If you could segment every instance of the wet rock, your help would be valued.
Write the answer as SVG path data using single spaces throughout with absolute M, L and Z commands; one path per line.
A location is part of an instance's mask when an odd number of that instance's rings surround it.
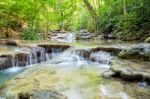
M 84 29 L 82 29 L 78 32 L 83 33 L 88 33 L 88 30 Z
M 30 53 L 24 52 L 20 52 L 22 53 L 17 53 L 15 56 L 15 66 L 25 66 L 30 65 L 29 61 L 30 63 Z
M 46 61 L 46 56 L 45 49 L 41 47 L 35 46 L 29 47 L 31 46 L 27 46 L 23 48 L 21 48 L 20 52 L 15 54 L 15 66 L 25 66 L 33 64 L 43 62 L 41 61 Z
M 90 39 L 94 36 L 90 33 L 83 33 L 85 34 L 81 34 L 81 39 Z
M 119 57 L 126 59 L 138 59 L 148 61 L 150 60 L 150 45 L 146 44 L 141 44 L 143 45 L 139 45 L 135 47 L 125 50 L 123 50 L 119 53 Z
M 68 42 L 66 43 L 75 41 L 75 33 L 67 32 L 69 33 L 57 33 L 52 35 L 51 38 L 53 41 L 64 42 Z
M 60 33 L 67 33 L 68 31 L 55 30 L 52 30 L 49 32 L 55 34 Z
M 67 49 L 71 47 L 68 45 L 54 45 L 44 44 L 40 44 L 42 45 L 37 45 L 44 48 L 45 48 L 46 52 L 50 53 L 55 52 L 62 52 Z
M 104 37 L 102 35 L 96 34 L 94 39 L 97 40 L 104 40 Z
M 18 96 L 19 99 L 44 99 L 42 98 L 47 99 L 67 99 L 67 97 L 55 91 L 47 90 L 38 90 L 40 91 L 37 90 L 32 92 L 27 92 L 19 93 Z
M 32 46 L 34 47 L 30 47 L 31 52 L 32 64 L 37 63 L 39 63 L 43 61 L 46 61 L 46 52 L 45 48 L 37 46 Z
M 115 74 L 116 73 L 109 69 L 101 73 L 102 77 L 106 78 L 110 78 L 114 76 Z
M 110 52 L 111 54 L 118 55 L 118 53 L 122 52 L 121 51 L 121 49 L 120 48 L 116 48 L 110 47 L 109 48 L 105 47 L 98 47 L 96 48 L 92 48 L 91 51 L 94 52 L 101 51 Z
M 18 99 L 30 99 L 31 95 L 32 94 L 24 93 L 19 93 L 18 95 Z
M 12 59 L 13 61 L 13 56 L 11 55 L 0 55 L 0 70 L 5 69 L 6 69 L 13 66 L 13 62 Z
M 86 59 L 89 59 L 90 57 L 91 51 L 87 49 L 77 49 L 76 51 L 75 49 L 75 54 L 76 54 Z
M 139 70 L 130 68 L 112 68 L 112 71 L 115 72 L 115 76 L 114 74 L 115 77 L 119 77 L 125 80 L 132 81 L 140 81 L 144 80 L 150 82 L 150 72 L 147 72 L 143 70 Z
M 78 40 L 91 39 L 95 36 L 91 33 L 87 31 L 89 30 L 83 29 L 82 30 L 81 29 L 77 35 L 76 36 L 77 41 Z
M 10 40 L 2 39 L 4 40 L 0 40 L 0 44 L 3 45 L 15 46 L 19 46 L 19 44 L 14 40 Z
M 111 34 L 104 34 L 103 37 L 105 39 L 117 39 L 117 37 L 115 35 Z
M 145 42 L 146 42 L 150 43 L 150 37 L 146 38 Z
M 16 41 L 12 40 L 8 40 L 4 43 L 7 45 L 16 46 L 18 46 L 18 43 Z

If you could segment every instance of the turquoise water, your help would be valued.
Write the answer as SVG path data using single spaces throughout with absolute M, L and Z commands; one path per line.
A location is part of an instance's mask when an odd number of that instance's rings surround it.
M 12 78 L 16 75 L 24 71 L 26 69 L 18 67 L 17 67 L 13 67 L 5 70 L 0 71 L 0 85 L 4 84 L 4 83 Z

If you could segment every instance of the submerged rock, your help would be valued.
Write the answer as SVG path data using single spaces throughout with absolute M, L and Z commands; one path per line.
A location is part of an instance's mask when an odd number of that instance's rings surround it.
M 18 99 L 44 99 L 42 98 L 47 99 L 67 99 L 67 97 L 55 91 L 49 90 L 35 90 L 31 92 L 26 92 L 18 93 Z
M 100 86 L 100 99 L 133 99 L 129 96 L 128 95 L 126 92 L 120 91 L 124 89 L 124 85 L 123 87 L 120 83 L 116 82 L 112 82 L 112 85 L 106 84 Z
M 61 81 L 60 80 L 62 79 L 58 79 L 56 75 L 55 74 L 54 76 L 55 72 L 54 70 L 47 67 L 34 67 L 25 71 L 21 74 L 15 77 L 9 81 L 7 82 L 2 86 L 0 86 L 0 98 L 3 97 L 1 98 L 7 99 L 12 99 L 11 98 L 8 97 L 15 97 L 13 99 L 66 99 L 68 98 L 59 92 L 61 91 L 56 91 L 55 86 L 54 86 L 57 80 Z
M 126 59 L 138 59 L 148 61 L 150 60 L 150 45 L 148 44 L 143 44 L 141 45 L 137 45 L 137 46 L 126 50 L 122 50 L 119 54 L 119 57 Z

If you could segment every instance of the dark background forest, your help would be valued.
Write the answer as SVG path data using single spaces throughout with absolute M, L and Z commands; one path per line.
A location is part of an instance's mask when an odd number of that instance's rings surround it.
M 52 30 L 71 31 L 78 31 L 82 29 L 86 29 L 92 33 L 99 34 L 110 34 L 117 35 L 120 39 L 125 40 L 144 40 L 150 36 L 150 0 L 1 0 L 0 3 L 0 38 L 15 38 L 29 40 L 35 40 L 40 39 L 40 35 L 47 34 Z

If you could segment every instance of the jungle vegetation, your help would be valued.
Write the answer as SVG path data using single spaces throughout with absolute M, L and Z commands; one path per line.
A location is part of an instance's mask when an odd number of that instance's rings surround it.
M 150 32 L 150 0 L 0 0 L 0 37 L 9 38 L 13 38 L 17 36 L 21 37 L 21 39 L 39 39 L 39 35 L 42 35 L 43 33 L 47 33 L 51 30 L 74 31 L 78 31 L 81 29 L 86 29 L 93 33 L 100 34 L 108 34 L 112 33 L 121 37 L 127 38 L 129 40 L 135 40 L 149 36 Z

